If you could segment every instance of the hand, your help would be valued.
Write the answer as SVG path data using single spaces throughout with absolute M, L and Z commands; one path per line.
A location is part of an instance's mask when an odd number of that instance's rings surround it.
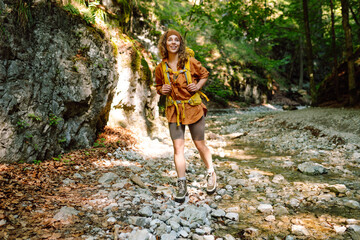
M 187 86 L 187 90 L 191 92 L 196 92 L 200 90 L 198 86 L 194 83 L 192 83 Z
M 168 95 L 171 91 L 172 90 L 170 85 L 166 84 L 164 84 L 161 89 L 161 93 L 164 95 Z

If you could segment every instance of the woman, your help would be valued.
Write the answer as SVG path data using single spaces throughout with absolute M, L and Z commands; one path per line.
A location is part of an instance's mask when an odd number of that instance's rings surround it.
M 207 183 L 207 192 L 210 194 L 216 190 L 216 175 L 213 168 L 211 152 L 206 145 L 204 137 L 205 121 L 204 117 L 207 111 L 206 106 L 202 103 L 196 105 L 188 103 L 189 99 L 198 92 L 206 82 L 209 74 L 207 70 L 201 65 L 201 63 L 187 53 L 184 40 L 180 34 L 174 30 L 168 30 L 161 36 L 158 47 L 163 58 L 162 62 L 157 66 L 155 71 L 156 81 L 156 87 L 158 94 L 167 96 L 166 116 L 168 121 L 170 133 L 174 149 L 174 160 L 178 178 L 177 183 L 178 189 L 174 200 L 178 202 L 183 202 L 187 194 L 186 177 L 186 161 L 184 155 L 184 147 L 185 143 L 184 139 L 185 125 L 188 125 L 193 141 L 207 169 L 206 181 Z M 188 66 L 190 71 L 184 67 Z M 191 77 L 191 83 L 188 82 Z

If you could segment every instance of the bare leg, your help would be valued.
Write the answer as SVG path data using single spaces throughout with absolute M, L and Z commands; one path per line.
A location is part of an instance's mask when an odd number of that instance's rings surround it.
M 174 141 L 173 139 L 174 155 L 174 160 L 177 173 L 179 179 L 180 178 L 185 177 L 186 166 L 186 162 L 184 154 L 184 150 L 185 140 L 183 139 L 175 139 Z
M 205 140 L 194 140 L 194 143 L 199 152 L 202 159 L 205 164 L 206 168 L 209 169 L 213 168 L 212 157 L 211 151 L 210 150 L 206 145 Z

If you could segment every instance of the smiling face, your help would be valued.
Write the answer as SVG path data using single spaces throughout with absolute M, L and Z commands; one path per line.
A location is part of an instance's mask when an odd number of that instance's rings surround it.
M 167 38 L 166 45 L 166 46 L 168 53 L 171 53 L 176 54 L 179 50 L 180 46 L 180 42 L 181 43 L 179 38 L 177 38 L 179 37 L 175 35 L 171 35 Z

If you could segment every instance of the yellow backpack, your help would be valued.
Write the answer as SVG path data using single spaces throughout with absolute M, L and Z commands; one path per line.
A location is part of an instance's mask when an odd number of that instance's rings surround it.
M 167 97 L 166 103 L 166 107 L 171 107 L 169 106 L 175 105 L 175 106 L 177 113 L 177 125 L 179 126 L 180 125 L 179 106 L 177 105 L 181 104 L 183 108 L 182 115 L 182 119 L 186 118 L 185 117 L 185 103 L 187 103 L 193 106 L 198 105 L 202 103 L 201 95 L 202 96 L 208 101 L 209 101 L 208 97 L 202 92 L 198 90 L 191 98 L 187 100 L 175 100 L 171 97 L 170 93 Z M 179 74 L 184 73 L 188 85 L 192 83 L 192 81 L 190 69 L 190 59 L 187 59 L 189 60 L 185 63 L 185 67 L 182 70 L 175 72 L 170 68 L 168 66 L 165 62 L 162 62 L 162 69 L 164 74 L 165 84 L 169 84 L 171 87 L 169 72 L 173 72 L 174 76 L 178 76 Z M 190 56 L 193 56 L 193 52 L 190 48 L 186 50 L 190 52 Z

